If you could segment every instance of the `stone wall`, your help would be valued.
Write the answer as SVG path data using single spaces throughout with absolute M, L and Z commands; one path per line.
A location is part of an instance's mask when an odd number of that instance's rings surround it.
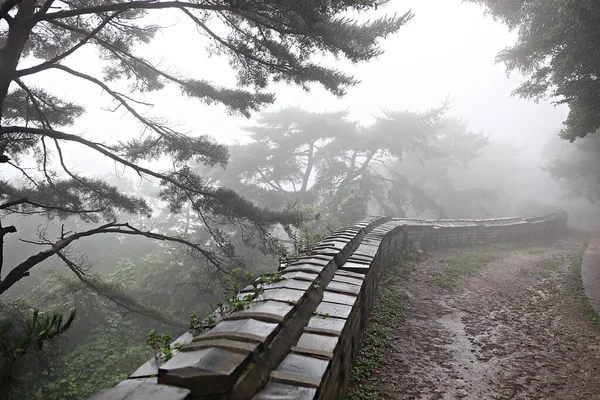
M 566 229 L 567 217 L 564 212 L 531 218 L 511 218 L 480 220 L 444 220 L 436 221 L 372 217 L 331 235 L 313 247 L 309 253 L 281 266 L 280 271 L 283 280 L 264 286 L 264 290 L 242 310 L 216 316 L 216 326 L 197 336 L 188 332 L 174 342 L 183 345 L 169 361 L 157 367 L 155 360 L 150 360 L 117 386 L 94 395 L 91 399 L 182 399 L 345 399 L 352 366 L 363 330 L 374 301 L 378 282 L 383 269 L 395 262 L 408 250 L 427 250 L 435 248 L 554 236 Z M 240 299 L 252 292 L 250 285 L 239 293 Z

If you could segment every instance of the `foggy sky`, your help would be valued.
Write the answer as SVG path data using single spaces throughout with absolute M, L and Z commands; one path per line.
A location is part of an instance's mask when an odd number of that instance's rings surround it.
M 567 110 L 544 102 L 539 104 L 511 97 L 511 92 L 519 83 L 519 76 L 507 77 L 503 65 L 493 63 L 496 53 L 514 42 L 516 35 L 484 15 L 480 7 L 457 0 L 396 0 L 376 11 L 365 14 L 370 18 L 386 14 L 403 13 L 411 9 L 416 16 L 395 35 L 381 42 L 385 53 L 373 62 L 356 65 L 338 61 L 335 65 L 357 77 L 362 83 L 349 89 L 345 97 L 338 98 L 317 85 L 313 85 L 310 92 L 283 84 L 272 85 L 269 90 L 276 93 L 277 101 L 265 110 L 274 110 L 288 106 L 296 106 L 315 111 L 329 111 L 349 108 L 352 118 L 368 125 L 381 108 L 422 110 L 437 106 L 448 96 L 452 105 L 451 114 L 465 118 L 470 129 L 488 134 L 493 139 L 509 139 L 522 146 L 535 144 L 526 151 L 536 158 L 543 143 L 560 129 Z M 207 39 L 199 34 L 191 23 L 173 10 L 159 13 L 160 24 L 169 28 L 160 33 L 150 45 L 140 49 L 140 53 L 170 70 L 230 87 L 235 87 L 235 74 L 229 67 L 226 59 L 215 57 L 208 58 L 205 48 Z M 107 95 L 92 86 L 54 70 L 31 77 L 28 81 L 50 89 L 55 93 L 86 104 L 87 114 L 78 120 L 77 125 L 64 130 L 108 143 L 140 133 L 140 127 L 122 111 L 111 113 L 101 109 L 112 106 Z M 156 105 L 147 115 L 162 116 L 196 135 L 210 134 L 223 144 L 245 139 L 241 126 L 252 124 L 251 120 L 227 115 L 223 106 L 208 106 L 183 96 L 176 88 L 171 87 L 142 99 L 153 101 Z M 114 164 L 98 155 L 92 156 L 80 147 L 70 146 L 69 163 L 79 172 L 111 172 Z M 67 65 L 80 68 L 94 76 L 101 76 L 101 67 L 91 49 L 79 51 L 67 60 Z

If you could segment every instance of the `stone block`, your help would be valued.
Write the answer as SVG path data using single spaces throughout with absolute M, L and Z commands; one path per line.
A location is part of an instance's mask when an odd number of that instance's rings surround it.
M 208 338 L 213 339 L 221 338 L 245 340 L 251 340 L 263 343 L 270 341 L 270 340 L 276 332 L 279 324 L 255 320 L 256 319 L 246 319 L 244 320 L 225 320 L 216 325 L 216 326 L 206 333 L 194 339 L 196 341 Z
M 349 283 L 340 282 L 335 280 L 332 280 L 327 287 L 326 290 L 332 292 L 351 295 L 356 296 L 360 293 L 361 286 L 355 284 Z M 351 279 L 350 277 L 345 279 Z
M 213 347 L 216 348 L 220 348 L 245 353 L 255 353 L 260 345 L 260 343 L 256 342 L 239 341 L 228 339 L 206 339 L 201 336 L 199 336 L 196 341 L 190 343 L 181 348 L 181 352 L 192 351 Z
M 357 273 L 364 275 L 366 275 L 369 271 L 370 262 L 368 263 L 358 263 L 354 261 L 347 261 L 346 263 L 341 266 L 341 270 L 346 271 Z
M 112 388 L 105 389 L 91 396 L 88 400 L 183 400 L 187 398 L 190 393 L 190 390 L 183 388 L 142 381 L 131 380 L 130 383 L 126 381 Z
M 274 300 L 287 303 L 293 304 L 297 304 L 302 298 L 306 296 L 306 290 L 299 290 L 284 288 L 277 288 L 273 289 L 269 289 L 257 295 L 253 301 L 259 301 Z M 238 300 L 244 300 L 247 296 L 253 294 L 248 292 L 243 292 L 238 294 Z
M 280 322 L 287 318 L 291 313 L 294 306 L 286 302 L 282 302 L 273 300 L 269 300 L 265 301 L 254 301 L 248 304 L 245 309 L 233 312 L 227 315 L 222 319 L 226 320 L 247 319 L 255 319 L 270 322 Z
M 189 388 L 194 396 L 227 393 L 232 389 L 237 379 L 248 366 L 251 358 L 249 352 L 241 352 L 220 348 L 207 348 L 192 351 L 179 353 L 160 367 L 159 372 L 158 382 L 163 384 Z
M 342 274 L 347 271 L 345 271 L 341 270 L 336 273 L 333 278 L 333 282 L 338 282 L 355 285 L 356 286 L 362 286 L 364 281 L 364 275 L 360 274 L 361 278 L 358 278 Z
M 287 272 L 282 274 L 282 277 L 289 279 L 300 280 L 312 282 L 316 280 L 317 279 L 319 275 L 311 273 L 308 273 L 300 271 L 295 271 L 297 272 Z
M 327 315 L 334 318 L 341 318 L 346 319 L 350 314 L 352 310 L 352 307 L 347 305 L 324 302 L 321 302 L 317 308 L 316 313 L 323 315 Z
M 269 383 L 257 394 L 251 400 L 314 400 L 317 390 L 316 388 L 306 387 L 281 383 L 273 381 L 269 381 Z
M 271 379 L 274 381 L 291 384 L 297 384 L 311 387 L 318 388 L 324 374 L 329 364 L 329 360 L 325 360 L 313 357 L 297 354 L 290 353 L 283 361 L 276 370 L 271 373 Z
M 282 273 L 286 274 L 290 272 L 303 272 L 308 273 L 319 274 L 319 275 L 323 272 L 324 268 L 323 266 L 320 266 L 303 263 L 299 263 L 297 264 L 291 264 L 284 269 Z
M 357 298 L 356 296 L 352 295 L 343 294 L 334 292 L 331 291 L 327 288 L 323 295 L 323 301 L 331 303 L 342 304 L 352 306 L 356 302 Z
M 338 344 L 339 338 L 336 336 L 330 336 L 312 333 L 303 333 L 295 347 L 291 347 L 293 352 L 312 356 L 326 357 L 331 358 Z
M 305 329 L 305 332 L 338 336 L 341 335 L 343 330 L 346 323 L 346 319 L 327 317 L 320 316 L 316 315 L 310 319 L 308 324 Z

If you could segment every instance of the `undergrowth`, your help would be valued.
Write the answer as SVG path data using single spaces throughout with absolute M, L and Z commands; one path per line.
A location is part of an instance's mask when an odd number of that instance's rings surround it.
M 486 250 L 480 249 L 482 250 L 475 250 L 463 251 L 454 257 L 444 261 L 444 265 L 440 271 L 432 274 L 432 281 L 439 286 L 446 288 L 453 288 L 455 285 L 458 278 L 464 275 L 472 273 L 481 267 L 494 260 L 500 257 L 502 253 Z

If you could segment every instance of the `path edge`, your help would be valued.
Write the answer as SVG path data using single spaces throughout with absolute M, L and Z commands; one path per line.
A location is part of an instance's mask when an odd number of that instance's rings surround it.
M 586 296 L 587 296 L 589 303 L 600 318 L 600 232 L 592 232 L 589 242 L 584 252 L 581 267 L 581 278 Z

